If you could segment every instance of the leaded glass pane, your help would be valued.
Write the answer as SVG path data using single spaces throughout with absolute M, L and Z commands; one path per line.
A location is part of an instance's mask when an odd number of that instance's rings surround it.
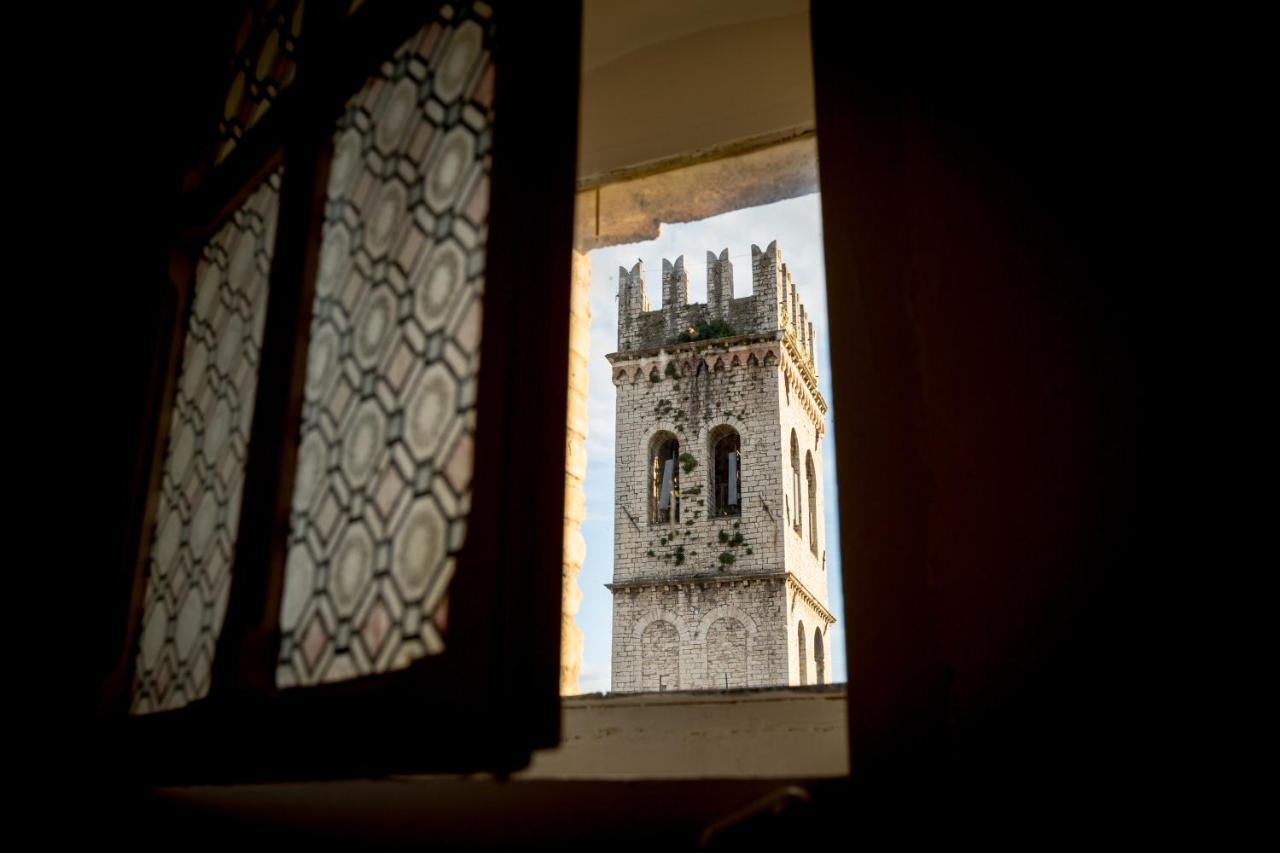
M 182 365 L 176 388 L 149 560 L 132 703 L 134 714 L 176 709 L 208 694 L 214 651 L 227 607 L 266 310 L 268 282 L 278 209 L 280 178 L 278 170 L 245 202 L 206 245 L 197 264 L 193 297 L 185 336 Z
M 276 682 L 283 687 L 333 681 L 395 669 L 443 649 L 446 592 L 464 536 L 469 505 L 489 187 L 493 68 L 489 53 L 492 25 L 488 6 L 449 7 L 398 50 L 348 103 L 336 132 L 313 313 L 289 544 L 280 619 L 281 638 Z
M 304 0 L 262 0 L 247 9 L 237 32 L 231 60 L 230 76 L 218 129 L 219 141 L 214 162 L 222 162 L 244 136 L 266 113 L 272 104 L 293 81 L 296 71 L 296 56 L 304 10 Z

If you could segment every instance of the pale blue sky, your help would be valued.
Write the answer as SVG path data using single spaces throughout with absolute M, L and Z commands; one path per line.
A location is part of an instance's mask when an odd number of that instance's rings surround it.
M 612 580 L 615 390 L 605 355 L 616 350 L 616 315 L 617 269 L 643 260 L 647 293 L 654 308 L 661 304 L 661 261 L 684 254 L 689 275 L 689 302 L 706 302 L 705 252 L 727 249 L 734 266 L 735 296 L 751 294 L 751 244 L 764 247 L 775 238 L 815 329 L 820 388 L 829 405 L 828 426 L 837 414 L 831 400 L 826 295 L 819 196 L 815 194 L 741 210 L 690 223 L 663 225 L 657 240 L 598 249 L 589 253 L 591 264 L 591 352 L 589 363 L 586 512 L 583 530 L 587 551 L 579 581 L 584 597 L 576 620 L 585 637 L 580 689 L 585 693 L 609 691 L 611 650 L 611 595 L 603 585 Z M 836 517 L 836 478 L 833 433 L 829 428 L 824 438 L 826 535 L 828 552 L 829 606 L 839 621 L 831 628 L 832 681 L 847 681 L 845 653 L 839 533 Z

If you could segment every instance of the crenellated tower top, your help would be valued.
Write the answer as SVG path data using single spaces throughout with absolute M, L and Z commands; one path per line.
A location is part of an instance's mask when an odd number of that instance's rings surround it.
M 752 294 L 735 298 L 733 267 L 727 247 L 718 253 L 707 251 L 707 303 L 688 303 L 688 275 L 684 256 L 662 260 L 662 306 L 654 311 L 644 291 L 643 263 L 639 261 L 629 270 L 619 266 L 618 315 L 618 354 L 660 348 L 707 337 L 785 332 L 808 368 L 816 374 L 815 340 L 813 326 L 775 240 L 762 250 L 757 244 L 751 247 Z

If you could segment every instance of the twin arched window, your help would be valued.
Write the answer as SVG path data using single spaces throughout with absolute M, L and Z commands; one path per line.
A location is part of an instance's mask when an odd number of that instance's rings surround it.
M 680 522 L 680 494 L 681 452 L 679 441 L 673 434 L 664 431 L 655 435 L 650 444 L 648 472 L 649 518 L 652 524 Z M 742 503 L 741 440 L 738 432 L 729 426 L 723 425 L 711 431 L 709 438 L 709 454 L 712 461 L 710 514 L 716 516 L 740 516 Z
M 821 627 L 815 627 L 813 635 L 813 642 L 814 684 L 821 685 L 826 684 L 825 653 L 825 643 Z M 797 653 L 799 669 L 799 681 L 801 685 L 808 685 L 808 656 L 806 648 L 806 634 L 804 624 L 802 620 L 797 624 Z

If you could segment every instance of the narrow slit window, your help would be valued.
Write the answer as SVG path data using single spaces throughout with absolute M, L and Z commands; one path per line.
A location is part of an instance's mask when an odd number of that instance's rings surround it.
M 826 683 L 825 664 L 825 654 L 824 643 L 821 628 L 815 628 L 814 637 L 815 684 L 822 685 Z
M 801 686 L 808 685 L 806 644 L 805 629 L 802 621 L 798 623 L 797 632 L 797 643 L 799 670 L 799 682 Z
M 818 528 L 817 524 L 818 514 L 817 500 L 818 500 L 816 471 L 813 460 L 812 452 L 806 452 L 806 474 L 809 504 L 809 530 L 810 550 L 816 556 L 818 552 Z
M 799 445 L 797 435 L 794 428 L 791 432 L 790 452 L 792 475 L 792 498 L 791 505 L 794 511 L 792 522 L 794 530 L 798 533 L 802 530 L 801 511 L 801 487 L 799 463 Z

